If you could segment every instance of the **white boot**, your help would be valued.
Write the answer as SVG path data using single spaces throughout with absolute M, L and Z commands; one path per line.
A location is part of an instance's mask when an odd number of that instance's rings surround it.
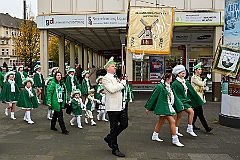
M 103 121 L 107 122 L 109 121 L 105 118 L 106 116 L 106 112 L 107 111 L 103 110 L 102 119 Z
M 14 112 L 11 112 L 11 119 L 13 120 L 17 119 L 14 117 Z
M 160 134 L 155 132 L 155 130 L 152 135 L 152 140 L 155 141 L 162 142 L 163 140 L 158 137 L 158 134 Z
M 70 121 L 70 125 L 73 126 L 76 119 L 75 115 Z
M 24 116 L 23 119 L 25 121 L 27 121 L 27 111 L 26 111 Z
M 186 132 L 195 137 L 197 136 L 193 131 L 193 125 L 189 125 L 188 123 L 187 131 Z
M 96 125 L 96 124 L 92 118 L 91 120 L 91 124 L 92 126 L 95 125 Z
M 184 145 L 181 143 L 180 142 L 177 135 L 173 135 L 175 136 L 172 135 L 172 142 L 173 144 L 179 147 L 183 147 Z
M 51 112 L 53 112 L 49 109 L 48 108 L 47 119 L 52 120 L 51 116 Z
M 41 104 L 41 103 L 38 97 L 37 96 L 38 103 Z
M 5 115 L 8 116 L 8 113 L 9 109 L 7 108 L 5 108 Z
M 178 132 L 178 127 L 176 127 L 176 135 L 177 135 L 181 137 L 184 136 L 182 134 Z
M 83 128 L 81 124 L 81 118 L 82 117 L 78 116 L 77 117 L 78 128 L 82 129 Z
M 100 121 L 100 111 L 97 115 L 97 120 Z
M 29 124 L 34 124 L 34 123 L 31 119 L 30 115 L 30 111 L 26 111 L 27 119 Z

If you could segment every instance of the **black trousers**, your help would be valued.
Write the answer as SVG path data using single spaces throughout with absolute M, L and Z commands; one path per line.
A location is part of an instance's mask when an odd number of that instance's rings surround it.
M 61 108 L 59 112 L 58 111 L 54 111 L 54 112 L 51 122 L 51 128 L 55 128 L 56 122 L 58 118 L 59 125 L 62 131 L 66 131 L 65 123 L 64 122 L 63 117 L 63 113 Z
M 193 122 L 193 126 L 195 123 L 198 116 L 200 120 L 200 121 L 205 129 L 208 129 L 209 127 L 206 121 L 203 113 L 203 109 L 202 106 L 201 106 L 194 108 L 194 113 Z
M 117 137 L 122 131 L 128 127 L 128 119 L 126 107 L 124 110 L 120 111 L 107 111 L 110 123 L 110 132 L 107 136 L 107 138 L 111 141 L 111 145 L 113 150 L 119 150 L 117 141 Z

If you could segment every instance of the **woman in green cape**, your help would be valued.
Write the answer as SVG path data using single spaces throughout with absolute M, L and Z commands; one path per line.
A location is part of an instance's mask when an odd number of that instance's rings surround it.
M 28 77 L 28 74 L 27 73 L 23 71 L 23 67 L 25 66 L 21 65 L 18 67 L 18 72 L 16 72 L 15 77 L 15 82 L 18 86 L 21 92 L 23 90 L 25 86 L 24 85 L 22 82 L 24 81 L 22 80 Z
M 172 80 L 172 74 L 170 73 L 166 73 L 163 78 L 160 84 L 158 84 L 149 98 L 145 106 L 147 115 L 149 111 L 154 111 L 155 115 L 159 115 L 159 119 L 158 122 L 155 127 L 154 132 L 152 136 L 152 140 L 155 141 L 162 142 L 160 141 L 164 141 L 158 137 L 158 135 L 166 119 L 169 121 L 170 130 L 172 135 L 172 143 L 177 146 L 179 147 L 183 147 L 184 145 L 180 142 L 176 133 L 175 126 L 175 120 L 173 116 L 177 113 L 175 112 L 180 109 L 183 105 L 179 99 L 177 97 L 174 90 L 170 88 L 170 84 Z
M 30 113 L 30 111 L 34 108 L 38 108 L 38 101 L 36 95 L 36 93 L 32 87 L 33 83 L 33 79 L 29 78 L 25 78 L 22 83 L 25 87 L 24 88 L 21 92 L 17 104 L 18 107 L 22 107 L 22 109 L 26 109 L 26 111 L 23 119 L 29 123 L 27 124 L 32 124 L 34 123 L 31 118 Z

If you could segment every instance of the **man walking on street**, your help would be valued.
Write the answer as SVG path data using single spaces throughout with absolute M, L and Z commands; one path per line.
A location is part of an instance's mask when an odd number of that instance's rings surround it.
M 126 84 L 126 80 L 122 80 L 120 83 L 114 76 L 114 75 L 116 71 L 115 63 L 113 59 L 113 57 L 111 57 L 104 67 L 106 69 L 107 73 L 102 79 L 102 84 L 104 88 L 104 90 L 106 94 L 106 105 L 105 103 L 106 110 L 108 114 L 110 123 L 110 132 L 104 139 L 108 144 L 108 145 L 112 150 L 112 154 L 119 157 L 125 157 L 125 155 L 119 151 L 117 140 L 117 137 L 122 131 L 128 127 L 128 120 L 127 113 L 125 108 L 125 104 L 123 103 L 122 90 Z

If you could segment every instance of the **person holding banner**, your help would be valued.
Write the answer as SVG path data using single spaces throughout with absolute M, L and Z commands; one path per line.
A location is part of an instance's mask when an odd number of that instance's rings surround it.
M 197 93 L 203 101 L 204 103 L 206 102 L 204 92 L 206 85 L 206 81 L 209 79 L 206 77 L 203 82 L 200 76 L 202 72 L 202 64 L 201 62 L 194 66 L 194 70 L 195 74 L 193 75 L 191 79 L 191 83 L 193 87 Z M 200 130 L 200 128 L 196 127 L 195 124 L 197 117 L 199 117 L 200 121 L 205 129 L 207 133 L 208 132 L 209 132 L 214 128 L 209 127 L 207 123 L 203 114 L 203 110 L 202 105 L 195 108 L 194 109 L 193 125 L 193 129 L 196 130 Z
M 126 109 L 124 104 L 123 106 L 123 102 L 122 89 L 123 91 L 125 84 L 126 86 L 126 80 L 121 80 L 121 82 L 118 82 L 114 75 L 116 72 L 115 61 L 114 63 L 113 57 L 111 57 L 104 67 L 106 69 L 107 73 L 102 79 L 102 85 L 103 85 L 106 96 L 106 101 L 105 105 L 108 115 L 110 123 L 110 133 L 104 138 L 105 142 L 107 142 L 109 147 L 112 149 L 112 154 L 119 157 L 125 157 L 125 155 L 119 151 L 117 140 L 118 135 L 125 129 L 128 127 L 128 119 Z
M 177 114 L 176 125 L 176 134 L 179 136 L 183 136 L 182 134 L 178 132 L 178 127 L 180 123 L 181 118 L 184 112 L 184 111 L 188 113 L 188 125 L 187 130 L 186 132 L 190 134 L 190 135 L 194 137 L 198 136 L 194 133 L 193 129 L 193 125 L 192 125 L 194 113 L 193 108 L 200 106 L 204 103 L 198 95 L 194 89 L 189 82 L 184 79 L 186 70 L 185 71 L 185 67 L 182 65 L 176 65 L 173 69 L 172 73 L 176 76 L 177 76 L 175 81 L 172 83 L 172 87 L 176 92 L 177 97 L 180 99 L 183 104 L 184 108 L 183 106 L 182 111 Z

